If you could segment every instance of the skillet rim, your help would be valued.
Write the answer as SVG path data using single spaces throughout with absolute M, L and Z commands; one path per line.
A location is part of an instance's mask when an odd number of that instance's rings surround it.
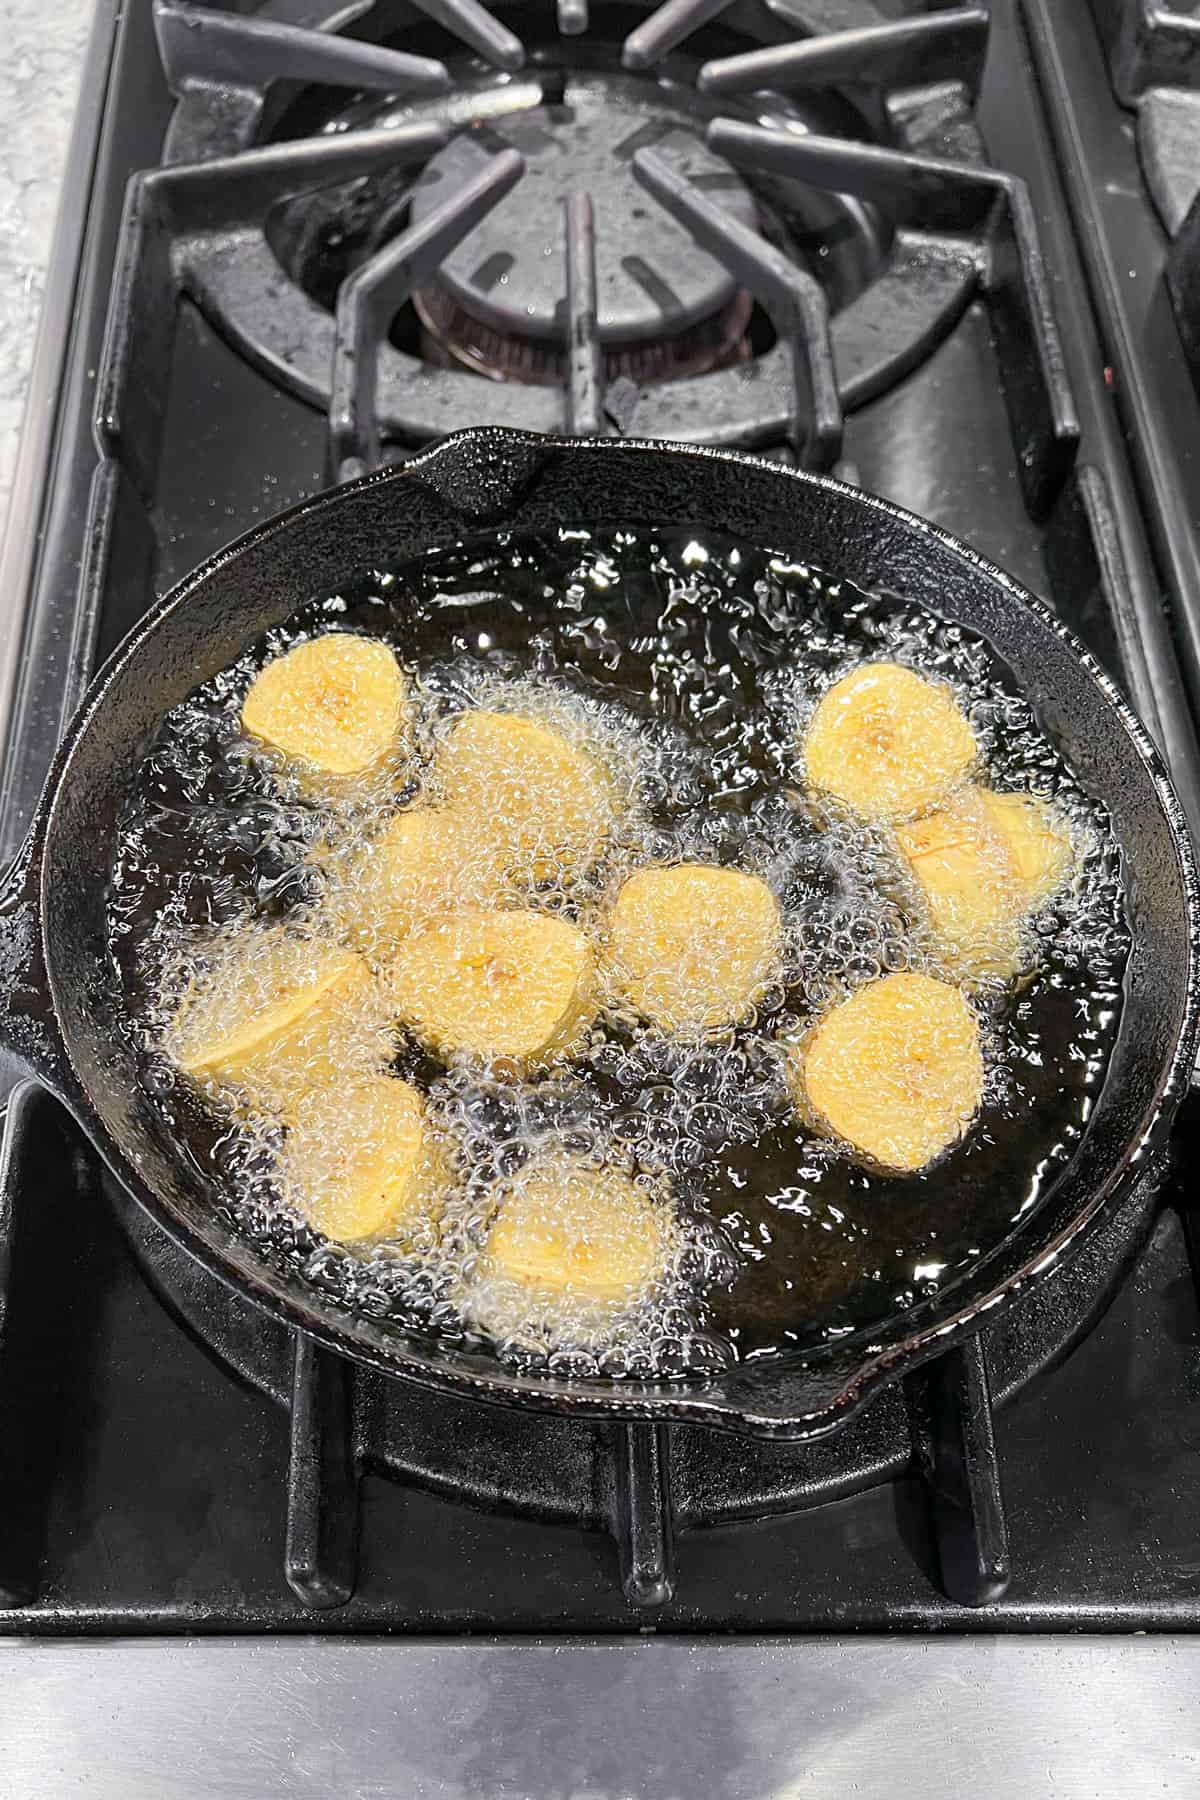
M 660 440 L 560 437 L 487 427 L 456 432 L 402 465 L 388 466 L 303 499 L 215 551 L 151 604 L 97 672 L 67 728 L 48 773 L 30 835 L 42 966 L 68 1081 L 45 1080 L 75 1115 L 112 1173 L 164 1231 L 225 1286 L 325 1347 L 388 1375 L 478 1401 L 580 1418 L 689 1424 L 783 1442 L 804 1442 L 833 1432 L 898 1375 L 973 1335 L 981 1316 L 1059 1271 L 1087 1234 L 1115 1209 L 1160 1143 L 1191 1075 L 1200 1028 L 1200 873 L 1180 801 L 1157 747 L 1110 676 L 1045 602 L 952 533 L 883 498 L 824 475 L 770 463 L 750 452 Z M 808 1413 L 762 1411 L 748 1404 L 715 1398 L 702 1387 L 612 1386 L 610 1391 L 548 1378 L 472 1371 L 388 1340 L 379 1324 L 327 1304 L 315 1293 L 303 1300 L 277 1286 L 278 1274 L 257 1257 L 233 1255 L 202 1232 L 145 1182 L 99 1116 L 76 1066 L 62 1021 L 49 945 L 44 864 L 73 758 L 107 699 L 110 686 L 167 618 L 226 564 L 361 490 L 414 478 L 426 480 L 438 461 L 490 446 L 505 452 L 671 455 L 713 461 L 838 494 L 859 510 L 884 518 L 944 547 L 973 574 L 1000 587 L 1006 603 L 1024 607 L 1072 653 L 1132 743 L 1162 814 L 1175 852 L 1187 928 L 1187 963 L 1176 1042 L 1132 1137 L 1089 1199 L 1052 1238 L 971 1299 L 889 1343 L 858 1347 L 835 1393 Z M 807 1359 L 814 1370 L 836 1361 L 836 1350 Z M 807 1358 L 798 1354 L 776 1366 L 800 1372 Z M 993 1254 L 1020 1246 L 1021 1226 Z M 886 1324 L 898 1328 L 905 1315 L 893 1314 Z M 504 521 L 478 521 L 499 530 Z

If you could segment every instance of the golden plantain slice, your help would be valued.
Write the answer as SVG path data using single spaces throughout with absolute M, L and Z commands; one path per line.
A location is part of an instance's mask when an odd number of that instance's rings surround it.
M 507 1185 L 483 1250 L 482 1273 L 517 1283 L 549 1298 L 568 1298 L 612 1304 L 629 1301 L 650 1287 L 663 1271 L 671 1249 L 671 1212 L 623 1171 L 560 1153 L 535 1160 Z
M 335 1240 L 352 1244 L 396 1237 L 423 1218 L 433 1218 L 448 1181 L 444 1152 L 429 1124 L 421 1095 L 404 1080 L 380 1074 L 318 1094 L 289 1127 L 281 1161 L 282 1190 L 314 1229 Z
M 530 910 L 469 908 L 427 922 L 400 944 L 385 973 L 386 986 L 400 1015 L 432 1049 L 447 1058 L 459 1054 L 514 1069 L 541 1065 L 571 1052 L 596 1013 L 594 953 L 578 927 L 560 918 Z
M 645 1019 L 668 1030 L 715 1030 L 743 1017 L 778 967 L 781 939 L 781 918 L 775 897 L 761 879 L 738 870 L 701 864 L 686 863 L 638 871 L 623 883 L 612 912 L 609 943 L 613 975 L 619 991 Z
M 968 980 L 1010 979 L 1021 964 L 1025 895 L 1005 839 L 995 830 L 979 789 L 967 788 L 948 807 L 896 830 L 896 842 L 923 897 L 938 949 L 947 966 Z
M 898 819 L 913 816 L 937 804 L 965 776 L 979 756 L 976 741 L 949 688 L 897 664 L 881 662 L 862 665 L 833 685 L 821 700 L 810 723 L 803 748 L 809 785 L 833 796 L 860 813 L 876 819 Z
M 316 943 L 279 928 L 250 931 L 233 940 L 205 977 L 191 985 L 167 1034 L 166 1048 L 178 1066 L 196 1081 L 211 1088 L 234 1088 L 269 1106 L 287 1108 L 309 1092 L 344 1081 L 346 1069 L 379 1053 L 378 1029 L 382 1016 L 369 968 L 354 951 Z
M 410 706 L 405 679 L 392 651 L 379 641 L 345 633 L 331 632 L 303 643 L 267 664 L 252 684 L 242 705 L 243 730 L 293 758 L 331 776 L 353 776 L 372 769 L 392 751 L 410 726 Z
M 1065 882 L 1073 860 L 1073 846 L 1067 831 L 1052 815 L 1045 803 L 1031 796 L 980 789 L 979 801 L 993 829 L 1004 843 L 1026 906 L 1033 909 L 1049 899 Z
M 501 861 L 512 876 L 528 880 L 570 879 L 585 872 L 602 856 L 612 831 L 616 809 L 615 785 L 600 763 L 553 728 L 516 714 L 481 710 L 463 713 L 440 750 L 435 773 L 446 803 L 469 820 L 471 830 L 495 843 Z
M 962 1136 L 981 1102 L 984 1069 L 977 1018 L 958 989 L 919 974 L 895 974 L 862 988 L 827 1014 L 792 1051 L 789 1072 L 795 1098 L 814 1126 L 850 1145 L 867 1162 L 885 1170 L 911 1174 L 922 1169 Z
M 330 873 L 329 911 L 350 940 L 365 950 L 385 949 L 435 914 L 470 904 L 485 904 L 499 897 L 504 886 L 493 850 L 460 816 L 445 809 L 415 806 L 396 814 L 384 829 L 343 866 L 334 866 Z

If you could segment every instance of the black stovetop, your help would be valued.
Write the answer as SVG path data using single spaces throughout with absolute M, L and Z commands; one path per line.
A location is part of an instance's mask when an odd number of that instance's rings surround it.
M 967 1350 L 883 1395 L 849 1431 L 799 1451 L 688 1431 L 589 1427 L 439 1400 L 319 1355 L 203 1277 L 105 1182 L 71 1125 L 49 1100 L 24 1088 L 9 1106 L 0 1223 L 0 1631 L 313 1630 L 692 1630 L 1200 1626 L 1200 1543 L 1189 1498 L 1199 1457 L 1200 1317 L 1184 1231 L 1186 1171 L 1198 1117 L 1184 1107 L 1172 1153 L 1081 1259 Z M 925 12 L 866 0 L 781 0 L 730 7 L 674 51 L 672 109 L 694 109 L 698 66 L 762 44 L 809 38 L 794 102 L 817 146 L 795 133 L 793 178 L 841 191 L 778 240 L 826 290 L 846 416 L 842 441 L 777 407 L 813 376 L 821 332 L 788 388 L 787 324 L 757 247 L 723 240 L 722 259 L 757 300 L 749 353 L 704 391 L 636 387 L 647 361 L 586 349 L 565 390 L 466 377 L 429 339 L 464 327 L 427 268 L 417 311 L 385 268 L 379 292 L 401 296 L 378 367 L 390 456 L 470 414 L 564 424 L 600 414 L 608 428 L 751 439 L 769 454 L 837 462 L 839 473 L 949 527 L 1051 600 L 1124 686 L 1168 755 L 1192 820 L 1200 823 L 1200 770 L 1185 679 L 1200 603 L 1179 538 L 1147 482 L 1140 402 L 1179 360 L 1167 449 L 1175 469 L 1200 445 L 1200 417 L 1170 305 L 1132 342 L 1093 277 L 1098 255 L 1076 122 L 1108 118 L 1128 149 L 1100 40 L 1084 12 L 1041 1 Z M 326 205 L 295 201 L 316 166 L 299 134 L 395 123 L 517 87 L 566 118 L 564 61 L 645 109 L 647 74 L 616 76 L 620 43 L 643 9 L 595 6 L 585 32 L 559 37 L 551 9 L 498 8 L 532 54 L 510 82 L 467 54 L 459 5 L 378 5 L 351 29 L 447 63 L 456 95 L 397 104 L 291 82 L 268 99 L 206 79 L 216 64 L 174 68 L 189 97 L 174 110 L 145 0 L 99 14 L 68 201 L 81 235 L 60 245 L 55 279 L 78 284 L 35 511 L 16 518 L 7 556 L 28 605 L 0 799 L 0 854 L 16 847 L 59 729 L 96 662 L 173 579 L 256 520 L 318 488 L 374 435 L 331 440 L 319 374 L 346 248 L 329 243 Z M 1170 255 L 1149 194 L 1128 188 L 1132 235 Z M 311 40 L 235 34 L 234 54 L 304 58 Z M 294 157 L 213 170 L 213 159 L 291 135 Z M 207 173 L 123 189 L 165 155 L 201 160 Z M 277 0 L 256 17 L 307 28 L 324 22 L 316 0 Z M 728 95 L 705 106 L 777 127 L 781 106 Z M 302 333 L 273 379 L 255 365 L 279 352 L 281 323 Z M 273 311 L 241 279 L 251 265 L 278 287 Z M 596 206 L 600 268 L 611 217 Z M 534 353 L 506 342 L 510 374 Z
M 678 1532 L 674 1600 L 651 1612 L 624 1600 L 613 1538 L 604 1531 L 482 1507 L 372 1471 L 362 1477 L 356 1592 L 346 1606 L 310 1611 L 285 1582 L 291 1436 L 287 1411 L 228 1373 L 148 1288 L 98 1184 L 50 1105 L 39 1101 L 29 1126 L 26 1178 L 31 1199 L 19 1222 L 0 1423 L 6 1451 L 0 1494 L 5 1524 L 0 1581 L 35 1588 L 24 1608 L 0 1611 L 5 1631 L 294 1630 L 494 1631 L 676 1629 L 680 1630 L 1178 1628 L 1200 1624 L 1200 1570 L 1192 1499 L 1198 1389 L 1196 1303 L 1175 1213 L 1166 1210 L 1115 1302 L 1078 1351 L 999 1410 L 996 1423 L 1013 1572 L 1005 1600 L 975 1612 L 943 1598 L 925 1484 L 914 1474 L 808 1511 Z M 469 1405 L 442 1422 L 476 1456 Z M 373 1378 L 359 1399 L 367 1413 L 381 1401 Z M 695 1440 L 681 1450 L 680 1469 L 705 1455 Z M 752 1488 L 759 1452 L 740 1446 Z

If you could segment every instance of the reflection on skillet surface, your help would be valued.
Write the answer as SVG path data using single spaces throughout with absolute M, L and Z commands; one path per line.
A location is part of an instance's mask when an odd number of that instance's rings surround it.
M 1043 1196 L 1082 1135 L 1118 1029 L 1127 938 L 1118 855 L 1104 813 L 1081 790 L 988 645 L 959 627 L 770 554 L 674 529 L 477 540 L 318 599 L 164 719 L 129 796 L 108 898 L 111 955 L 138 1032 L 146 1100 L 221 1210 L 273 1257 L 350 1307 L 447 1340 L 489 1340 L 508 1364 L 560 1373 L 673 1376 L 826 1341 L 910 1306 L 985 1256 Z M 246 1050 L 266 1004 L 325 993 L 292 1060 Z M 904 726 L 898 791 L 878 792 L 879 710 L 914 701 L 937 713 L 936 742 Z M 321 689 L 323 649 L 281 662 L 298 645 L 349 632 L 380 674 Z M 893 1130 L 889 1097 L 926 1073 L 929 1058 L 949 1128 Z M 354 768 L 344 734 L 363 729 L 371 742 Z M 996 795 L 1037 796 L 1034 810 Z

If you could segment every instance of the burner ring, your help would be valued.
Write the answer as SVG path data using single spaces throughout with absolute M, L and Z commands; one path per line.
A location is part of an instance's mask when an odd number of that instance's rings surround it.
M 285 275 L 261 230 L 193 238 L 181 247 L 176 271 L 181 285 L 208 319 L 248 360 L 275 382 L 322 410 L 328 409 L 335 331 L 331 313 Z M 924 359 L 955 323 L 977 289 L 978 271 L 967 247 L 933 246 L 898 233 L 889 270 L 830 321 L 841 403 L 848 411 L 886 390 Z M 434 367 L 419 354 L 419 324 L 410 344 L 383 343 L 378 364 L 377 411 L 383 437 L 417 445 L 469 426 L 495 425 L 553 434 L 566 430 L 566 389 L 493 379 L 458 367 Z M 757 447 L 788 441 L 794 387 L 790 346 L 778 341 L 748 361 L 643 389 L 624 429 L 637 435 L 726 446 Z
M 465 368 L 495 380 L 555 388 L 564 388 L 567 378 L 566 345 L 514 331 L 500 332 L 461 305 L 439 282 L 414 295 L 414 309 L 428 338 L 428 361 L 437 363 L 443 355 Z M 745 358 L 744 339 L 753 311 L 753 299 L 743 290 L 736 290 L 731 302 L 714 315 L 674 334 L 649 336 L 644 340 L 600 345 L 606 386 L 622 377 L 641 388 L 697 375 Z

